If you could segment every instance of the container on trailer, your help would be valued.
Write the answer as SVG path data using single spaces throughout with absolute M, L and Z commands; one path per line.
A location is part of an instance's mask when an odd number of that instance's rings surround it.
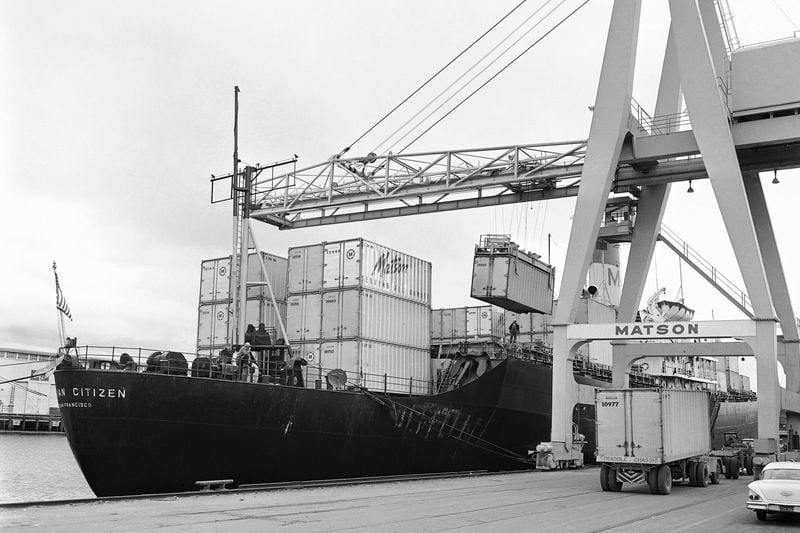
M 523 251 L 505 235 L 483 235 L 474 253 L 471 293 L 472 297 L 517 313 L 530 312 L 548 313 L 552 312 L 554 276 L 554 268 L 540 260 L 538 255 Z
M 609 463 L 663 464 L 704 455 L 710 451 L 710 422 L 709 393 L 705 391 L 674 389 L 605 389 L 596 392 L 597 461 Z

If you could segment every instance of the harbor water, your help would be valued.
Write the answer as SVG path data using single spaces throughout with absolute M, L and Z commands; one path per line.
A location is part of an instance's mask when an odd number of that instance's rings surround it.
M 0 433 L 0 503 L 87 498 L 94 498 L 93 493 L 86 482 L 72 454 L 66 436 L 62 433 L 9 433 Z

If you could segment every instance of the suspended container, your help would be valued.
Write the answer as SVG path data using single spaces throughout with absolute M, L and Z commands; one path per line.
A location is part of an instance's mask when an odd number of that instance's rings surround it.
M 517 313 L 527 313 L 532 312 L 550 314 L 552 310 L 554 275 L 554 268 L 539 260 L 540 256 L 522 250 L 505 235 L 483 235 L 480 243 L 475 249 L 471 289 L 472 297 Z
M 322 292 L 321 321 L 321 339 L 328 340 L 357 337 L 383 342 L 425 349 L 429 348 L 430 310 L 428 306 L 375 291 L 364 289 L 344 289 L 346 290 L 326 291 Z
M 307 388 L 327 387 L 327 375 L 331 370 L 340 369 L 347 373 L 347 385 L 364 387 L 371 391 L 383 393 L 422 394 L 430 394 L 430 355 L 428 350 L 361 339 L 343 340 L 321 342 L 319 357 L 304 367 L 305 383 Z

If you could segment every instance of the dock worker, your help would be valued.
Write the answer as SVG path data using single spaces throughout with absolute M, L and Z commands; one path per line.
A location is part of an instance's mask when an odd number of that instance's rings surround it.
M 520 330 L 520 328 L 516 320 L 513 320 L 509 327 L 510 341 L 511 345 L 512 344 L 516 343 L 517 336 Z
M 253 356 L 251 353 L 251 346 L 249 342 L 245 342 L 236 353 L 236 362 L 238 369 L 239 380 L 244 381 L 250 381 L 250 377 L 254 370 L 252 367 L 253 363 Z

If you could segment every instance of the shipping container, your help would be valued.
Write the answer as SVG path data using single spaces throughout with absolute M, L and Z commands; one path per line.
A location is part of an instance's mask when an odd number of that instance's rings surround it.
M 200 303 L 223 302 L 231 298 L 231 256 L 201 261 Z M 276 301 L 286 301 L 286 283 L 287 259 L 265 252 L 261 252 Z M 256 253 L 252 252 L 248 255 L 247 282 L 265 282 L 266 278 L 264 276 Z M 269 293 L 265 285 L 247 287 L 247 298 L 269 297 Z
M 539 256 L 522 250 L 506 236 L 489 235 L 482 237 L 480 245 L 476 246 L 473 264 L 471 291 L 472 297 L 517 313 L 528 312 L 551 313 L 553 300 L 554 268 L 539 260 Z
M 321 339 L 328 340 L 357 337 L 383 342 L 426 349 L 430 346 L 430 309 L 425 305 L 367 289 L 347 289 L 334 291 L 323 291 L 322 296 L 321 321 L 322 326 Z
M 289 343 L 301 342 L 309 340 L 318 340 L 321 338 L 322 316 L 322 295 L 319 293 L 308 293 L 310 294 L 290 295 L 287 300 L 287 305 L 286 326 Z
M 664 464 L 706 454 L 710 451 L 710 424 L 709 393 L 705 391 L 670 389 L 615 389 L 596 391 L 597 462 L 649 464 Z
M 742 374 L 741 376 L 742 384 L 742 388 L 741 390 L 745 392 L 749 392 L 751 390 L 750 387 L 750 377 Z
M 528 334 L 533 332 L 533 318 L 534 314 L 530 313 L 519 313 L 507 310 L 505 310 L 503 319 L 504 323 L 504 335 L 508 337 L 509 331 L 509 327 L 513 321 L 516 321 L 520 328 L 519 330 L 519 334 Z
M 317 244 L 305 246 L 289 248 L 287 283 L 288 295 L 318 291 L 322 290 L 322 286 L 324 255 L 324 248 L 323 244 Z
M 492 306 L 471 306 L 467 307 L 431 310 L 431 339 L 444 339 L 463 340 L 476 339 L 502 339 L 504 332 L 504 315 L 503 310 Z
M 360 339 L 321 342 L 319 356 L 305 367 L 306 387 L 316 388 L 318 380 L 323 388 L 327 387 L 326 376 L 332 369 L 343 369 L 347 374 L 347 385 L 360 386 L 376 392 L 426 394 L 430 392 L 430 352 L 426 350 Z
M 206 303 L 227 300 L 230 296 L 230 275 L 231 261 L 230 256 L 221 258 L 202 261 L 201 266 L 200 295 L 200 303 Z
M 228 326 L 232 313 L 230 302 L 220 302 L 209 304 L 200 304 L 198 315 L 198 333 L 197 344 L 198 350 L 210 347 L 230 345 L 229 339 Z M 252 324 L 257 327 L 260 323 L 264 323 L 267 328 L 274 328 L 278 333 L 278 338 L 282 337 L 278 320 L 278 313 L 285 322 L 286 312 L 286 304 L 278 301 L 277 312 L 275 306 L 271 301 L 263 299 L 248 299 L 246 304 L 244 324 Z
M 718 370 L 716 373 L 717 386 L 717 390 L 723 392 L 727 392 L 728 390 L 727 373 L 723 370 Z
M 288 259 L 264 252 L 261 255 L 270 282 L 274 297 L 276 301 L 286 301 L 287 295 L 287 281 Z M 263 273 L 257 254 L 251 252 L 248 257 L 248 273 L 247 282 L 262 283 L 266 282 L 266 278 Z M 247 298 L 256 298 L 261 297 L 269 299 L 270 295 L 269 291 L 266 285 L 247 286 Z
M 431 303 L 431 263 L 370 241 L 360 238 L 348 240 L 324 243 L 323 289 L 328 290 L 363 287 L 427 305 Z

